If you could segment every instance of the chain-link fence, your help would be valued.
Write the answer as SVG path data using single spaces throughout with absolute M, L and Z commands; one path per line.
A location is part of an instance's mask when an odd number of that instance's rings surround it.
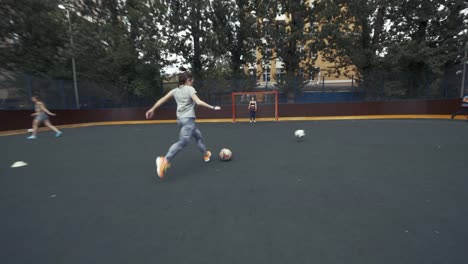
M 403 99 L 425 99 L 452 98 L 461 97 L 462 90 L 464 95 L 467 88 L 466 83 L 462 85 L 462 78 L 463 74 L 462 65 L 448 68 L 442 73 L 437 74 L 428 72 L 373 72 L 368 74 L 364 74 L 360 79 L 359 83 L 359 87 L 365 96 L 365 100 L 380 100 Z
M 394 100 L 458 98 L 463 94 L 468 94 L 468 77 L 464 77 L 466 82 L 462 85 L 463 69 L 462 65 L 457 65 L 437 74 L 428 72 L 370 72 L 348 78 L 334 79 L 324 76 L 319 79 L 303 82 L 292 91 L 288 93 L 282 91 L 281 86 L 271 81 L 266 83 L 253 78 L 230 80 L 196 80 L 194 85 L 200 97 L 211 104 L 222 105 L 231 105 L 231 92 L 238 91 L 254 91 L 279 90 L 279 103 L 286 103 L 349 102 L 362 101 L 383 101 Z M 16 74 L 0 72 L 0 109 L 29 109 L 33 107 L 29 97 L 36 95 L 46 102 L 50 109 L 76 109 L 78 96 L 79 108 L 108 108 L 149 107 L 157 100 L 157 96 L 138 96 L 131 92 L 128 87 L 90 81 L 78 81 L 76 90 L 71 80 L 59 80 L 22 74 Z M 176 82 L 161 83 L 161 87 L 148 87 L 148 89 L 159 89 L 166 92 L 178 86 Z M 174 107 L 175 103 L 171 101 L 164 107 Z
M 33 76 L 25 74 L 2 74 L 0 77 L 0 109 L 31 109 L 33 106 L 30 100 L 31 96 L 37 96 L 46 103 L 49 108 L 54 109 L 77 109 L 79 105 L 79 109 L 140 107 L 153 103 L 154 98 L 138 96 L 130 92 L 128 88 L 124 86 L 120 86 L 107 83 L 88 81 L 78 81 L 76 89 L 72 80 L 60 80 Z

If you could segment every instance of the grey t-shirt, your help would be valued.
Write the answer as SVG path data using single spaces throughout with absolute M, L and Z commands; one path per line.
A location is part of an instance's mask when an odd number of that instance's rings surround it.
M 171 91 L 174 98 L 177 104 L 177 118 L 191 118 L 191 117 L 195 118 L 195 113 L 194 106 L 195 108 L 195 103 L 192 99 L 192 95 L 196 94 L 196 90 L 191 86 L 187 86 L 183 85 L 176 88 Z

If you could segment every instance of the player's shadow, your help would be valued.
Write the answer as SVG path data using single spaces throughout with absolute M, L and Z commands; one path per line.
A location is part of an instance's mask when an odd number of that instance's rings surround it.
M 293 139 L 296 143 L 301 143 L 307 140 L 306 139 L 305 137 L 300 138 L 296 137 Z

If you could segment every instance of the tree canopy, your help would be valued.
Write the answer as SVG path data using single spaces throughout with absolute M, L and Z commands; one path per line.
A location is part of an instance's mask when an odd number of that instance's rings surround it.
M 162 82 L 165 71 L 169 66 L 190 65 L 196 79 L 203 80 L 212 78 L 231 79 L 246 78 L 243 66 L 256 63 L 255 50 L 261 51 L 264 64 L 276 58 L 284 64 L 285 76 L 279 88 L 289 91 L 301 86 L 301 80 L 314 73 L 314 54 L 321 52 L 325 60 L 333 63 L 337 72 L 345 66 L 355 66 L 361 75 L 374 71 L 401 71 L 442 73 L 446 67 L 460 63 L 468 33 L 467 4 L 464 0 L 359 0 L 354 1 L 336 0 L 278 0 L 196 0 L 192 1 L 172 0 L 104 0 L 100 1 L 28 0 L 3 0 L 0 12 L 0 59 L 2 68 L 55 78 L 72 79 L 70 56 L 76 57 L 77 73 L 79 79 L 111 83 L 136 96 L 156 96 L 162 93 Z M 70 32 L 66 11 L 57 7 L 64 4 L 69 13 L 71 28 Z M 69 43 L 70 36 L 74 41 L 74 46 Z

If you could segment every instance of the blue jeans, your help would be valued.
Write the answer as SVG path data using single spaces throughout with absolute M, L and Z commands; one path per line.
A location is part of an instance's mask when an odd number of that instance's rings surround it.
M 179 118 L 177 121 L 178 125 L 181 127 L 179 135 L 179 140 L 170 147 L 165 157 L 169 161 L 181 150 L 189 143 L 192 137 L 195 138 L 198 147 L 202 153 L 206 153 L 206 148 L 204 144 L 202 139 L 202 135 L 200 131 L 196 126 L 195 122 L 195 118 Z

